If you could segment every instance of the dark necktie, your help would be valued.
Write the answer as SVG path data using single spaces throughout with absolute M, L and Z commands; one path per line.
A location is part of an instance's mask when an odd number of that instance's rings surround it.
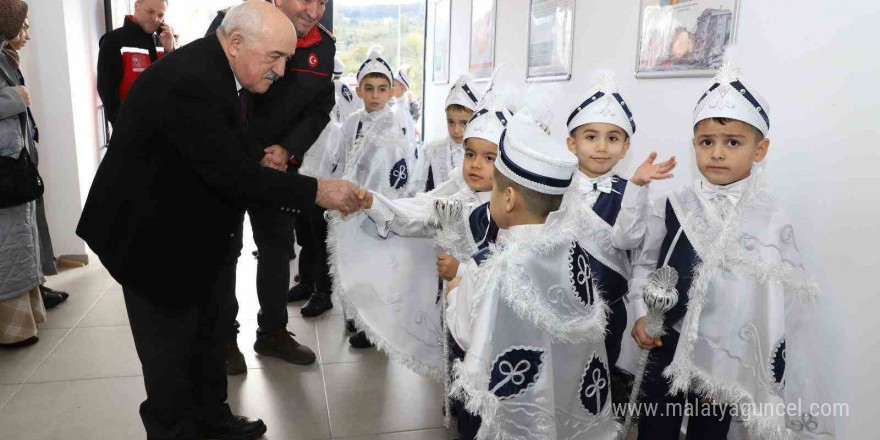
M 249 92 L 242 88 L 239 92 L 239 101 L 240 105 L 241 119 L 243 124 L 247 125 L 247 119 L 248 117 L 247 112 L 248 108 Z

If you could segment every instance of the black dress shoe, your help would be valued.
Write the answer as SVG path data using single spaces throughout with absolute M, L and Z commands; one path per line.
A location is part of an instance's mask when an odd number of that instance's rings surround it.
M 236 339 L 222 341 L 225 358 L 227 375 L 239 375 L 247 372 L 247 367 L 245 359 L 243 355 L 240 351 Z
M 48 287 L 44 285 L 39 286 L 41 292 L 56 293 L 62 296 L 65 300 L 69 297 L 69 293 L 61 291 L 57 291 Z
M 356 324 L 355 326 L 355 321 L 350 319 L 346 319 L 348 320 L 345 320 L 345 327 L 347 332 L 350 333 L 356 333 L 357 331 Z
M 316 317 L 333 308 L 333 306 L 330 295 L 324 292 L 316 291 L 311 296 L 309 300 L 301 309 L 302 316 L 307 317 Z
M 288 296 L 288 302 L 293 302 L 309 300 L 314 292 L 314 286 L 308 285 L 302 283 L 298 283 L 289 289 Z
M 251 419 L 246 417 L 231 415 L 230 417 L 219 422 L 208 422 L 200 424 L 199 429 L 201 436 L 208 440 L 254 440 L 263 436 L 268 429 L 261 419 Z
M 358 332 L 349 338 L 350 345 L 354 348 L 360 349 L 364 349 L 373 347 L 373 344 L 369 340 L 364 332 L 360 331 L 362 332 Z
M 310 348 L 300 344 L 293 338 L 293 333 L 283 330 L 274 334 L 268 335 L 258 335 L 257 339 L 254 345 L 254 349 L 259 355 L 275 357 L 297 365 L 308 365 L 315 362 L 316 356 Z
M 5 344 L 0 344 L 0 348 L 13 349 L 25 347 L 36 344 L 39 340 L 38 336 L 33 336 L 29 338 L 15 343 Z
M 60 294 L 62 293 L 51 291 L 45 291 L 41 288 L 40 290 L 44 305 L 47 310 L 53 308 L 65 301 L 68 298 Z

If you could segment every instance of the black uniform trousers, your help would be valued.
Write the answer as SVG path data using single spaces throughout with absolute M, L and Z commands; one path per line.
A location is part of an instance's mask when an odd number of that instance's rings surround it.
M 625 300 L 621 299 L 609 306 L 609 313 L 607 319 L 605 344 L 609 367 L 614 368 L 621 352 L 621 346 L 623 337 L 627 327 L 627 312 Z
M 475 440 L 481 425 L 481 418 L 467 411 L 465 407 L 465 403 L 455 398 L 451 398 L 452 413 L 457 415 L 457 429 L 460 436 L 460 440 Z M 451 359 L 450 366 L 456 360 L 463 361 L 466 354 L 459 346 L 450 332 L 447 331 L 447 338 L 450 349 L 449 354 Z
M 294 222 L 294 217 L 274 209 L 264 208 L 248 208 L 248 214 L 252 225 L 253 237 L 258 249 L 259 255 L 257 266 L 257 294 L 260 307 L 258 314 L 258 335 L 272 334 L 287 328 L 288 319 L 287 298 L 290 276 L 290 253 Z M 230 264 L 223 269 L 229 273 L 222 275 L 229 283 L 225 285 L 218 285 L 218 295 L 226 300 L 221 318 L 223 331 L 222 338 L 229 341 L 237 336 L 239 324 L 236 320 L 239 308 L 235 292 L 237 260 L 242 249 L 243 215 L 238 224 L 229 257 Z
M 310 211 L 297 215 L 295 228 L 297 241 L 301 247 L 298 263 L 299 271 L 299 283 L 324 293 L 332 294 L 332 282 L 329 269 L 327 246 L 328 226 L 324 216 L 325 210 L 317 206 Z
M 699 396 L 692 394 L 686 396 L 681 393 L 670 397 L 668 381 L 662 374 L 664 369 L 672 362 L 679 337 L 678 331 L 671 329 L 662 339 L 663 346 L 652 349 L 649 355 L 647 367 L 642 386 L 642 395 L 639 401 L 641 416 L 638 427 L 638 440 L 679 440 L 684 413 L 689 415 L 686 440 L 717 439 L 725 439 L 731 423 L 730 411 L 722 406 L 699 402 Z M 656 409 L 656 414 L 648 414 L 648 406 Z
M 146 430 L 148 440 L 189 440 L 202 439 L 196 430 L 199 422 L 223 419 L 232 415 L 227 404 L 227 378 L 221 340 L 222 331 L 220 319 L 225 303 L 216 286 L 205 286 L 205 300 L 179 304 L 170 304 L 153 300 L 158 295 L 123 286 L 124 296 L 136 349 L 142 365 L 147 399 L 140 405 L 140 414 Z M 224 286 L 230 282 L 223 275 L 235 272 L 223 269 L 215 282 Z M 178 297 L 187 298 L 193 292 L 182 292 Z M 173 297 L 164 292 L 160 295 L 165 298 Z

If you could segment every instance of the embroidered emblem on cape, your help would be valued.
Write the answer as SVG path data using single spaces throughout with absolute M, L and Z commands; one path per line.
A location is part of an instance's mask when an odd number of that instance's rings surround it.
M 353 98 L 353 95 L 351 91 L 347 85 L 343 84 L 341 87 L 341 93 L 344 99 L 349 102 L 352 102 Z
M 568 259 L 569 263 L 569 276 L 574 293 L 584 305 L 588 307 L 592 305 L 594 301 L 594 290 L 592 274 L 587 253 L 581 248 L 577 242 L 573 242 L 571 248 Z
M 769 367 L 774 383 L 776 389 L 781 394 L 785 384 L 786 353 L 786 342 L 784 336 L 773 348 L 769 362 Z
M 589 364 L 588 364 L 581 382 L 580 393 L 580 399 L 583 408 L 594 416 L 598 416 L 602 411 L 608 399 L 609 393 L 609 373 L 604 361 L 598 355 L 594 353 Z
M 504 400 L 514 398 L 524 393 L 536 383 L 544 363 L 545 352 L 542 348 L 520 347 L 511 347 L 506 350 L 495 359 L 491 370 L 489 388 L 490 392 L 496 395 L 499 399 Z
M 402 159 L 393 166 L 389 176 L 389 183 L 392 188 L 396 190 L 400 190 L 407 184 L 408 178 L 408 167 L 405 159 Z
M 319 63 L 319 59 L 316 53 L 311 53 L 308 58 L 308 62 L 310 67 L 315 68 L 317 67 Z

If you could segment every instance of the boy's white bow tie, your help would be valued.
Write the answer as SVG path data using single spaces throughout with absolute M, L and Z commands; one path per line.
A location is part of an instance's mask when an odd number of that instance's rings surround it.
M 742 186 L 736 183 L 725 186 L 721 186 L 703 182 L 702 187 L 702 191 L 708 200 L 722 199 L 727 201 L 734 205 L 738 202 L 742 194 Z
M 606 176 L 593 179 L 583 179 L 580 186 L 581 191 L 587 194 L 594 191 L 598 191 L 607 194 L 618 191 L 613 189 L 613 184 L 620 180 L 613 176 Z

